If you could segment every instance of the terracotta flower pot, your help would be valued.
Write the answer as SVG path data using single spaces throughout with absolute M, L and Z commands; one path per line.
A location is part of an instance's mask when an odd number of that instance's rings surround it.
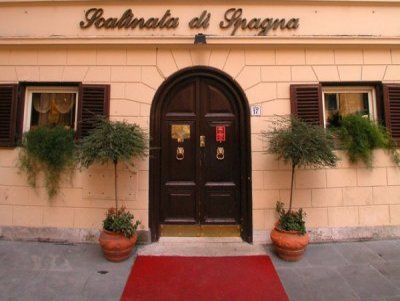
M 297 261 L 301 259 L 309 242 L 309 237 L 308 233 L 302 234 L 297 231 L 287 231 L 280 229 L 278 225 L 275 225 L 275 228 L 271 232 L 270 236 L 275 248 L 277 255 L 281 258 L 287 261 Z
M 136 243 L 137 239 L 137 235 L 136 233 L 130 238 L 126 238 L 123 234 L 112 232 L 106 230 L 102 230 L 99 238 L 99 242 L 104 254 L 105 258 L 110 261 L 115 262 L 119 262 L 127 259 L 130 255 L 132 250 Z

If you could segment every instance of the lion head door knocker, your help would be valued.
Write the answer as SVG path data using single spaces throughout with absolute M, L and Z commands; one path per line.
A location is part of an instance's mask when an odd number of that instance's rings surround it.
M 216 159 L 217 158 L 219 160 L 223 160 L 224 158 L 224 148 L 222 147 L 217 147 Z
M 177 147 L 176 152 L 176 159 L 180 161 L 184 159 L 184 148 L 182 147 Z
M 171 138 L 176 140 L 176 141 L 178 145 L 176 149 L 176 160 L 180 161 L 184 160 L 185 154 L 185 152 L 183 144 L 185 139 L 190 139 L 190 125 L 186 124 L 174 124 L 172 125 L 171 126 Z
M 218 125 L 217 127 L 216 125 L 216 142 L 221 144 L 225 142 L 226 140 L 226 126 L 222 125 Z M 217 160 L 224 160 L 224 147 L 222 146 L 217 146 L 216 151 L 216 156 Z

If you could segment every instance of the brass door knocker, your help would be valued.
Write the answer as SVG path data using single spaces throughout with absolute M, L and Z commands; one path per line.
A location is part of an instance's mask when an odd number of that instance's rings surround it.
M 177 147 L 176 154 L 176 159 L 180 161 L 184 159 L 184 148 L 182 147 Z
M 223 160 L 224 158 L 224 148 L 222 147 L 217 147 L 216 159 L 217 158 L 219 160 Z

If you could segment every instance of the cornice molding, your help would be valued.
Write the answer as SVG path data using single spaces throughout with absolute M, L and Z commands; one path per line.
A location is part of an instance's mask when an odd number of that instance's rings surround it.
M 291 37 L 270 37 L 248 36 L 207 36 L 207 43 L 204 47 L 208 45 L 246 45 L 265 46 L 272 45 L 297 46 L 317 45 L 325 46 L 333 45 L 374 46 L 400 46 L 400 37 L 371 37 L 367 36 L 363 37 L 357 36 L 313 36 Z M 153 45 L 157 46 L 168 45 L 168 46 L 175 45 L 189 46 L 194 44 L 194 37 L 186 36 L 159 36 L 161 37 L 149 36 L 115 37 L 108 37 L 90 36 L 88 37 L 76 37 L 72 38 L 60 37 L 14 37 L 0 38 L 0 46 L 34 45 L 139 45 Z
M 0 5 L 10 5 L 33 4 L 58 5 L 83 4 L 91 5 L 96 3 L 103 4 L 110 4 L 114 5 L 119 4 L 133 5 L 138 4 L 146 4 L 151 5 L 162 4 L 169 5 L 167 4 L 190 5 L 190 4 L 199 5 L 199 1 L 189 0 L 155 0 L 150 3 L 146 0 L 118 0 L 112 1 L 102 0 L 0 0 Z M 237 4 L 248 4 L 271 5 L 279 4 L 280 5 L 292 4 L 303 5 L 321 4 L 334 5 L 395 5 L 400 5 L 400 0 L 230 0 L 229 5 Z M 226 1 L 222 0 L 203 0 L 200 4 L 223 4 L 228 5 Z

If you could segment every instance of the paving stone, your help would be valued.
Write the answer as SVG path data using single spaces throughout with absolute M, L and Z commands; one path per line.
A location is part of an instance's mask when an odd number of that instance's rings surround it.
M 41 272 L 23 271 L 14 271 L 10 272 L 9 270 L 2 268 L 0 278 L 0 300 L 9 300 L 13 298 L 14 291 L 18 288 L 21 290 L 25 290 L 27 286 L 31 284 L 31 282 L 35 280 L 40 273 Z
M 32 243 L 13 242 L 15 243 L 1 244 L 1 248 L 6 254 L 0 259 L 2 264 L 3 268 L 22 270 L 42 271 L 45 270 L 72 270 L 66 266 L 64 254 L 68 246 L 45 243 L 30 242 Z
M 342 300 L 342 301 L 359 300 L 358 296 L 355 292 L 350 286 L 341 276 L 336 270 L 328 267 L 323 267 L 320 266 L 316 267 L 311 267 L 302 269 L 300 274 L 305 286 L 307 290 L 308 295 L 310 299 L 319 300 L 333 301 Z
M 389 261 L 400 261 L 400 245 L 398 241 L 390 240 L 388 241 L 372 241 L 364 242 L 365 246 L 367 247 L 384 259 L 384 260 Z
M 362 298 L 371 298 L 380 297 L 380 298 L 396 296 L 400 293 L 399 289 L 397 288 L 386 278 L 376 269 L 370 265 L 350 265 L 346 266 L 338 267 L 337 270 L 342 276 L 349 284 L 356 293 Z
M 313 245 L 310 245 L 307 250 L 305 254 L 305 258 L 311 265 L 320 266 L 325 266 L 329 267 L 340 266 L 348 264 L 348 263 L 344 256 L 335 249 L 331 245 L 325 244 L 317 244 Z
M 113 300 L 119 300 L 121 296 L 130 272 L 122 272 L 114 270 L 105 274 L 103 274 L 96 272 L 91 275 L 87 281 L 85 285 L 84 291 L 82 293 L 87 300 L 99 301 L 104 300 L 104 301 Z
M 383 263 L 373 263 L 373 265 L 382 275 L 388 279 L 396 286 L 400 289 L 400 261 L 399 263 L 395 262 L 387 262 Z
M 354 243 L 341 243 L 333 244 L 333 248 L 337 250 L 350 264 L 356 264 L 371 263 L 375 262 L 379 263 L 383 263 L 384 259 L 360 242 Z
M 82 292 L 85 288 L 85 285 L 90 274 L 87 271 L 78 273 L 74 271 L 70 272 L 57 272 L 51 271 L 49 272 L 41 272 L 40 276 L 32 281 L 27 288 L 26 294 L 27 298 L 18 300 L 33 300 L 28 297 L 33 296 L 35 300 L 82 300 Z
M 22 273 L 18 270 L 13 270 L 7 269 L 7 273 L 3 273 L 0 277 L 0 300 L 6 301 L 11 300 L 32 300 L 34 296 L 32 296 L 31 291 L 29 288 L 31 284 L 34 280 L 39 278 L 41 272 L 27 271 Z M 31 298 L 27 298 L 27 296 L 33 297 Z
M 259 245 L 251 245 L 244 243 L 163 243 L 139 246 L 128 260 L 121 263 L 111 263 L 104 259 L 100 247 L 96 244 L 78 244 L 68 245 L 32 242 L 13 242 L 0 240 L 0 300 L 119 300 L 137 254 L 156 255 L 211 256 L 266 255 L 270 257 L 291 300 L 298 301 L 336 300 L 345 301 L 355 300 L 376 301 L 400 301 L 400 262 L 396 261 L 400 241 L 388 241 L 334 244 L 317 244 L 309 246 L 303 259 L 295 263 L 286 262 L 278 258 L 273 252 L 271 246 Z
M 99 245 L 94 245 L 89 244 L 81 246 L 75 246 L 75 248 L 69 248 L 65 254 L 65 260 L 72 269 L 79 271 L 83 270 L 98 271 L 106 271 L 117 270 L 123 272 L 129 271 L 132 265 L 137 249 L 132 252 L 131 256 L 128 260 L 121 262 L 115 263 L 105 260 Z
M 32 271 L 25 271 L 22 273 L 18 270 L 11 270 L 7 275 L 3 275 L 0 279 L 0 300 L 30 300 L 34 301 L 59 300 L 82 300 L 82 296 L 81 292 L 88 277 L 89 276 L 82 273 L 68 272 L 54 272 Z
M 317 300 L 310 296 L 305 287 L 305 285 L 300 275 L 296 269 L 281 268 L 277 268 L 277 272 L 284 287 L 286 292 L 288 295 L 290 300 L 301 301 L 310 301 Z

